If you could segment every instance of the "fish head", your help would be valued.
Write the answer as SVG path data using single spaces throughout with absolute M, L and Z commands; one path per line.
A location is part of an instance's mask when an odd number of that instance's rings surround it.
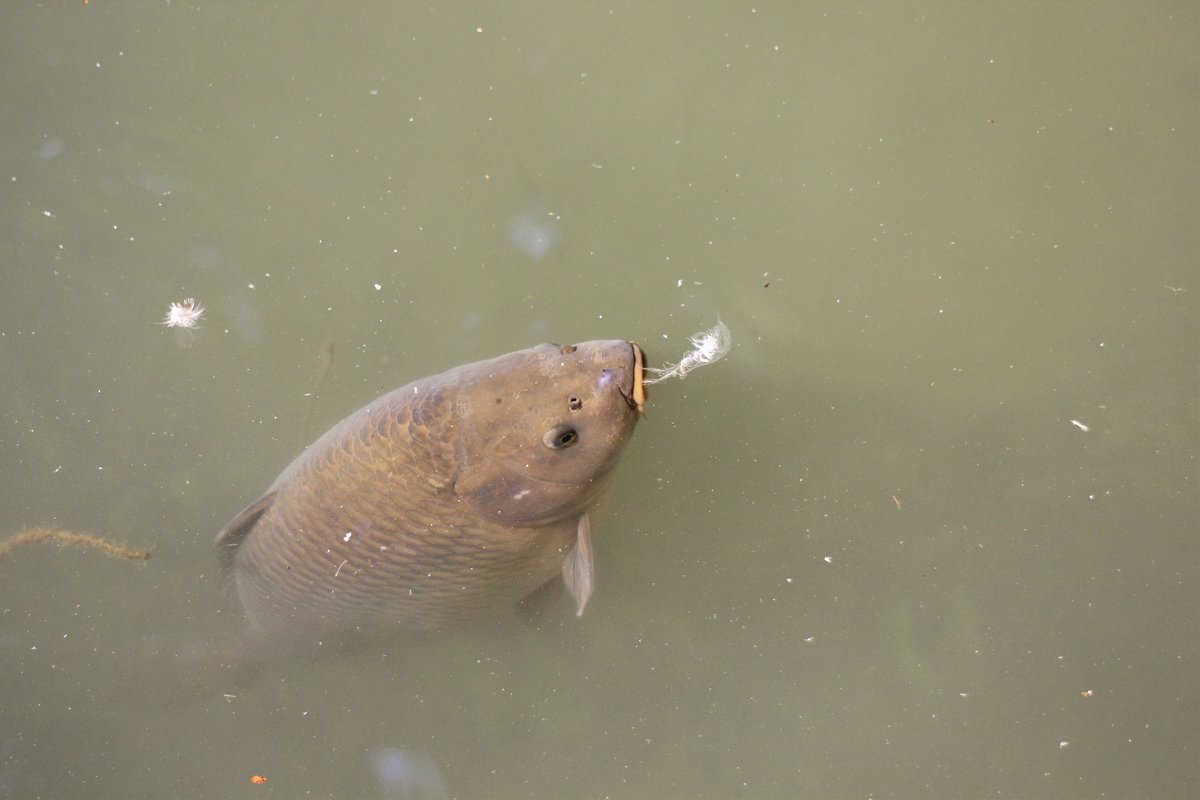
M 642 412 L 645 395 L 642 379 L 644 356 L 639 346 L 619 339 L 568 345 L 544 344 L 478 364 L 474 385 L 458 387 L 458 453 L 461 470 L 455 482 L 455 493 L 478 513 L 497 522 L 518 526 L 538 526 L 578 516 L 586 511 L 605 488 Z

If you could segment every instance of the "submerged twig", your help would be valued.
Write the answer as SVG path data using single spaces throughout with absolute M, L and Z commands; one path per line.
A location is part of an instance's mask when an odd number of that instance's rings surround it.
M 99 550 L 108 556 L 136 560 L 144 560 L 150 557 L 151 551 L 130 548 L 99 536 L 78 533 L 66 530 L 46 527 L 28 529 L 13 536 L 0 544 L 0 560 L 15 550 L 26 545 L 48 540 L 52 540 L 65 544 L 91 547 Z

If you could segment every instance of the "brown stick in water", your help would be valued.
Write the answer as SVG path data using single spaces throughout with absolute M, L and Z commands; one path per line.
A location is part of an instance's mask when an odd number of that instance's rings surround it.
M 66 530 L 46 527 L 38 527 L 21 532 L 0 543 L 0 559 L 4 558 L 13 551 L 26 545 L 48 540 L 53 540 L 64 544 L 86 546 L 97 549 L 109 556 L 134 560 L 144 560 L 150 557 L 150 550 L 140 550 L 127 547 L 99 536 L 78 533 Z

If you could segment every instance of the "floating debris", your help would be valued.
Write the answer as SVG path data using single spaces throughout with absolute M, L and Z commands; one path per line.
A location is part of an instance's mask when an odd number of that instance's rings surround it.
M 678 363 L 671 364 L 661 369 L 647 367 L 647 371 L 655 373 L 655 376 L 644 380 L 644 384 L 653 384 L 671 378 L 684 378 L 693 369 L 711 364 L 722 359 L 729 351 L 732 345 L 732 339 L 728 327 L 718 319 L 717 324 L 711 329 L 694 334 L 690 338 L 693 349 L 682 357 Z
M 41 527 L 26 530 L 0 542 L 0 560 L 9 555 L 12 551 L 30 544 L 45 541 L 55 541 L 63 544 L 90 547 L 97 549 L 109 556 L 134 560 L 144 560 L 150 558 L 150 551 L 131 548 L 102 537 L 60 529 L 45 527 Z
M 171 304 L 161 323 L 168 327 L 188 329 L 195 329 L 203 316 L 205 310 L 203 306 L 196 302 L 194 298 L 188 298 L 180 302 Z

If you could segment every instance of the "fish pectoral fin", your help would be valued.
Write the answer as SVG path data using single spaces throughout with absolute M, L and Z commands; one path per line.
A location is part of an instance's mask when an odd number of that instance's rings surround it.
M 237 547 L 253 527 L 261 516 L 272 505 L 276 494 L 272 491 L 267 493 L 241 511 L 219 533 L 216 541 L 219 548 L 219 556 L 222 568 L 228 571 L 232 566 L 232 560 Z
M 563 581 L 569 594 L 576 602 L 576 617 L 581 616 L 593 590 L 595 577 L 593 553 L 590 534 L 590 525 L 588 517 L 585 512 L 579 517 L 576 540 L 563 565 L 562 572 Z

